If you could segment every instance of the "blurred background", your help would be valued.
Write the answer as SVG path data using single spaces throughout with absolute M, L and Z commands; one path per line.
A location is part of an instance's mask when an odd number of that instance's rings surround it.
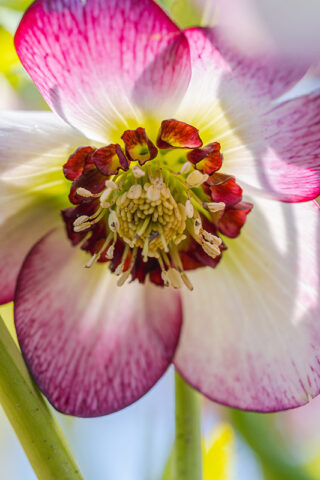
M 202 429 L 204 442 L 204 460 L 205 480 L 320 480 L 320 398 L 296 410 L 274 414 L 262 414 L 246 413 L 219 406 L 203 399 Z M 157 385 L 143 398 L 131 407 L 112 415 L 97 419 L 73 419 L 54 412 L 69 441 L 77 461 L 86 480 L 165 480 L 164 471 L 172 449 L 174 434 L 174 371 L 170 369 Z M 199 24 L 213 24 L 217 22 L 225 28 L 236 46 L 250 55 L 265 55 L 272 51 L 298 62 L 314 62 L 307 80 L 300 85 L 294 94 L 319 87 L 320 27 L 320 0 L 209 0 L 161 0 L 181 27 Z M 20 64 L 13 47 L 13 35 L 24 10 L 32 2 L 23 0 L 0 0 L 0 110 L 13 109 L 35 110 L 48 108 Z M 1 480 L 36 480 L 35 476 L 13 431 L 0 407 L 0 464 Z M 0 310 L 13 336 L 12 305 L 7 305 Z

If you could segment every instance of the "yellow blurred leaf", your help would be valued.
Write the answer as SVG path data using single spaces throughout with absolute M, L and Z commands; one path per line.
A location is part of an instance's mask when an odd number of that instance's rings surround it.
M 11 9 L 20 10 L 24 10 L 31 4 L 33 0 L 0 0 L 0 5 Z
M 12 67 L 16 67 L 19 63 L 18 57 L 16 53 L 13 41 L 13 37 L 4 27 L 0 26 L 0 71 L 6 74 L 12 71 Z
M 15 330 L 13 318 L 13 302 L 4 305 L 0 305 L 0 317 L 4 320 L 7 327 L 10 332 L 11 335 L 17 344 L 17 342 L 16 331 Z
M 203 447 L 203 476 L 204 480 L 228 480 L 231 478 L 232 460 L 234 453 L 234 434 L 230 425 L 223 423 L 222 422 L 214 431 L 209 441 L 209 448 Z

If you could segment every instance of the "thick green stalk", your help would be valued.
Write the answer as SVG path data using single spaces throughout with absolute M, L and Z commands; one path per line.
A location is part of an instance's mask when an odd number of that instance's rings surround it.
M 29 375 L 20 352 L 0 316 L 0 402 L 39 480 L 84 480 L 73 458 L 62 432 Z
M 200 412 L 200 399 L 199 394 L 186 383 L 176 371 L 175 374 L 175 387 L 176 409 L 176 426 L 175 441 L 174 464 L 174 480 L 202 480 L 202 450 L 201 445 Z

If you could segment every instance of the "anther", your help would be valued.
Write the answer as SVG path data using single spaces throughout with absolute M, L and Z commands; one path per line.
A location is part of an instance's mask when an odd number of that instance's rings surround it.
M 91 198 L 91 197 L 95 198 L 100 197 L 101 194 L 94 194 L 88 190 L 82 187 L 80 187 L 76 189 L 76 193 L 80 196 L 82 197 L 86 197 Z
M 158 185 L 150 185 L 148 189 L 147 190 L 147 198 L 151 201 L 156 201 L 160 199 L 161 190 L 160 189 Z
M 170 285 L 175 289 L 179 289 L 182 287 L 181 274 L 174 268 L 169 268 L 167 272 L 166 271 L 166 276 L 168 280 Z
M 192 204 L 189 198 L 186 202 L 185 207 L 185 213 L 187 218 L 192 218 L 194 214 L 194 209 Z
M 108 224 L 111 231 L 115 232 L 118 230 L 119 226 L 119 222 L 116 214 L 114 210 L 111 210 L 108 219 Z
M 186 162 L 182 167 L 179 173 L 182 174 L 188 173 L 192 167 L 192 166 L 191 162 Z
M 132 168 L 132 172 L 135 178 L 141 178 L 145 176 L 145 171 L 141 169 L 138 165 L 136 165 Z
M 225 203 L 221 202 L 215 202 L 205 203 L 204 201 L 203 206 L 203 207 L 212 213 L 215 213 L 221 211 L 225 209 Z
M 136 185 L 132 185 L 127 193 L 127 197 L 131 199 L 137 199 L 141 196 L 142 192 L 142 188 L 141 185 L 137 184 Z
M 209 176 L 207 174 L 203 174 L 198 170 L 193 170 L 188 176 L 186 180 L 187 183 L 190 188 L 198 187 L 208 180 Z

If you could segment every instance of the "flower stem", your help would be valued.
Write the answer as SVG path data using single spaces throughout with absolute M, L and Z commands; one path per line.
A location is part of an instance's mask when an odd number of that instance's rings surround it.
M 72 456 L 63 434 L 39 392 L 30 377 L 20 352 L 1 317 L 0 318 L 0 402 L 39 480 L 82 480 L 83 478 Z
M 186 383 L 176 371 L 175 374 L 176 419 L 175 447 L 174 464 L 174 480 L 202 480 L 202 454 L 201 441 L 200 418 L 200 399 L 199 394 Z

